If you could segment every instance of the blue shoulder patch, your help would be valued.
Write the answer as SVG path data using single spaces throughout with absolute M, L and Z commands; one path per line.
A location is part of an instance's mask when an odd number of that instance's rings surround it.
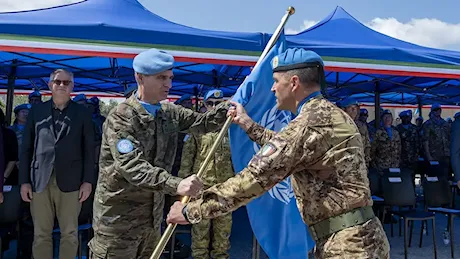
M 130 140 L 126 139 L 120 139 L 117 144 L 117 149 L 120 153 L 125 154 L 130 152 L 133 151 L 134 147 L 132 142 Z

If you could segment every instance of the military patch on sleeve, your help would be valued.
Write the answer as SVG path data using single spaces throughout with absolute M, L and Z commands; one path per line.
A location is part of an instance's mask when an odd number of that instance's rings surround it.
M 186 142 L 190 137 L 187 133 L 187 136 L 186 134 L 183 140 L 183 142 Z
M 264 157 L 266 157 L 270 156 L 276 152 L 277 150 L 277 149 L 273 144 L 267 143 L 269 144 L 265 144 L 261 149 L 261 151 L 260 155 Z
M 117 149 L 121 154 L 125 154 L 130 152 L 133 151 L 134 147 L 132 142 L 130 140 L 126 139 L 120 139 L 117 144 Z

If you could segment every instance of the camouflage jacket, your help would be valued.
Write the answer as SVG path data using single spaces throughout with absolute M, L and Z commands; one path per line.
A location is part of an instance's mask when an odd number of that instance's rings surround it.
M 254 123 L 247 132 L 251 139 L 263 146 L 242 171 L 222 184 L 218 184 L 204 191 L 201 198 L 188 204 L 186 211 L 187 217 L 191 223 L 197 223 L 203 218 L 213 218 L 230 212 L 258 197 L 269 190 L 288 176 L 292 175 L 292 183 L 298 207 L 304 222 L 309 225 L 363 206 L 372 205 L 364 157 L 362 139 L 354 122 L 344 111 L 338 108 L 320 95 L 310 100 L 303 105 L 297 117 L 278 133 L 266 129 Z
M 357 126 L 363 140 L 363 144 L 364 148 L 365 159 L 367 167 L 369 167 L 369 166 L 371 159 L 370 155 L 371 147 L 370 139 L 368 129 L 366 124 L 359 120 L 356 120 L 355 122 Z
M 171 103 L 161 103 L 161 109 L 153 116 L 147 112 L 134 95 L 132 96 L 112 110 L 109 114 L 104 124 L 99 167 L 99 178 L 96 186 L 93 211 L 93 227 L 95 232 L 101 235 L 120 236 L 126 232 L 149 226 L 159 230 L 163 213 L 164 193 L 175 195 L 179 183 L 182 179 L 171 175 L 170 173 L 175 156 L 178 132 L 185 131 L 198 134 L 216 130 L 225 123 L 228 103 L 222 103 L 214 111 L 202 114 L 175 105 Z M 152 209 L 154 216 L 162 216 L 158 219 L 152 219 Z
M 179 173 L 178 172 L 179 177 L 184 178 L 192 174 L 197 174 L 202 164 L 218 136 L 219 132 L 212 132 L 201 136 L 189 135 L 184 145 Z M 224 136 L 213 157 L 207 167 L 201 178 L 205 187 L 209 187 L 216 184 L 221 183 L 234 176 L 234 172 L 231 159 L 230 146 L 228 136 Z
M 392 126 L 392 139 L 383 127 L 377 130 L 375 136 L 374 141 L 372 145 L 371 155 L 373 167 L 379 170 L 382 170 L 390 168 L 400 168 L 401 144 L 401 139 L 399 134 L 395 127 Z
M 402 166 L 411 166 L 418 161 L 419 155 L 419 139 L 417 126 L 413 124 L 409 124 L 406 129 L 402 123 L 397 126 L 397 132 L 398 130 L 401 140 L 401 162 Z
M 439 160 L 445 156 L 450 156 L 450 127 L 448 123 L 442 118 L 438 123 L 431 119 L 430 119 L 424 123 L 423 128 L 423 142 L 428 142 L 428 147 L 430 155 L 432 156 L 434 160 Z

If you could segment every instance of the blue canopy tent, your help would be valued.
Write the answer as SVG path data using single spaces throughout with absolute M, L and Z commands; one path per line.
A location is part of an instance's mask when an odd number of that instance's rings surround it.
M 455 104 L 460 102 L 460 83 L 459 78 L 460 52 L 448 51 L 424 47 L 396 39 L 377 32 L 365 26 L 340 7 L 337 7 L 330 15 L 315 25 L 298 34 L 286 37 L 290 46 L 311 49 L 322 56 L 329 68 L 327 73 L 328 91 L 331 99 L 338 99 L 356 94 L 358 98 L 362 97 L 362 93 L 368 93 L 374 97 L 374 93 L 394 93 L 386 96 L 387 103 L 413 102 L 430 103 L 434 101 L 446 104 Z M 415 98 L 402 98 L 404 93 Z M 361 68 L 360 72 L 349 68 Z M 342 66 L 338 69 L 336 65 Z
M 265 34 L 257 33 L 222 32 L 192 28 L 168 21 L 150 12 L 135 0 L 86 0 L 77 3 L 38 10 L 4 13 L 0 13 L 0 52 L 0 88 L 8 88 L 10 93 L 14 89 L 47 89 L 46 82 L 49 75 L 55 68 L 67 68 L 75 73 L 75 91 L 92 91 L 122 94 L 124 89 L 135 83 L 131 66 L 133 57 L 142 50 L 153 47 L 168 51 L 175 56 L 176 62 L 174 71 L 175 77 L 172 95 L 181 95 L 185 93 L 197 94 L 211 86 L 221 86 L 226 95 L 231 95 L 242 82 L 266 44 Z M 11 111 L 7 107 L 7 115 Z
M 53 69 L 63 67 L 72 70 L 76 75 L 76 91 L 100 91 L 121 94 L 125 88 L 135 84 L 131 67 L 132 58 L 143 49 L 155 47 L 167 50 L 175 56 L 176 61 L 174 85 L 171 94 L 180 95 L 185 93 L 196 94 L 212 86 L 222 87 L 226 96 L 231 96 L 248 74 L 269 38 L 268 34 L 223 32 L 196 29 L 168 21 L 150 12 L 135 0 L 87 0 L 78 3 L 45 9 L 10 13 L 0 13 L 0 52 L 0 88 L 11 88 L 14 77 L 16 89 L 46 89 L 46 78 Z M 460 90 L 458 86 L 460 75 L 458 68 L 460 53 L 444 51 L 419 46 L 394 39 L 371 30 L 360 23 L 338 6 L 335 11 L 315 26 L 299 34 L 286 37 L 289 45 L 311 49 L 325 58 L 329 97 L 334 100 L 359 93 L 377 93 L 394 92 L 420 95 L 431 93 L 440 103 L 453 104 L 460 101 Z M 404 99 L 395 98 L 394 104 Z

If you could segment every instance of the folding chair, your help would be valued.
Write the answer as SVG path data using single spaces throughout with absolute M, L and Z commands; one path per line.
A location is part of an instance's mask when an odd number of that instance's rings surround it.
M 382 180 L 384 202 L 386 206 L 395 207 L 393 206 L 404 207 L 409 207 L 409 210 L 392 210 L 388 212 L 392 215 L 395 215 L 403 219 L 404 223 L 404 255 L 407 259 L 407 250 L 408 246 L 407 241 L 407 237 L 409 222 L 411 222 L 411 232 L 413 227 L 413 221 L 417 221 L 432 220 L 433 249 L 434 253 L 434 258 L 437 258 L 435 227 L 435 214 L 431 212 L 420 211 L 415 208 L 416 204 L 416 198 L 411 175 L 406 174 L 402 174 L 399 176 L 385 176 Z M 412 232 L 410 233 L 409 244 L 410 244 L 412 237 Z M 389 175 L 394 175 L 393 173 Z
M 424 192 L 425 196 L 425 206 L 429 211 L 446 215 L 448 219 L 448 224 L 447 228 L 450 234 L 451 257 L 454 258 L 454 241 L 453 221 L 455 217 L 460 217 L 460 209 L 452 209 L 452 194 L 449 188 L 449 182 L 444 179 L 440 179 L 435 176 L 433 177 L 425 177 L 423 183 Z

